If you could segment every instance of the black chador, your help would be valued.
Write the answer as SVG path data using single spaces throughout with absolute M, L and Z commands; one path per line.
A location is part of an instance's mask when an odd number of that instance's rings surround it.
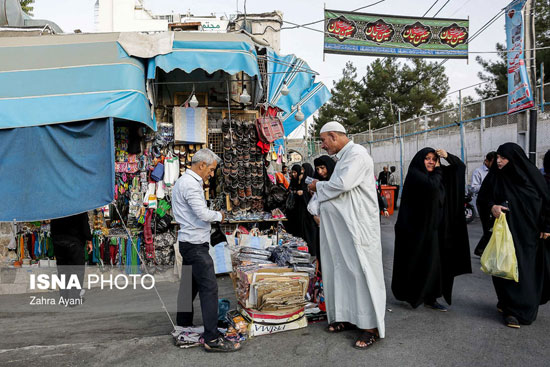
M 430 173 L 423 162 L 429 153 L 437 154 L 433 148 L 424 148 L 417 153 L 411 162 L 404 184 L 400 208 L 395 228 L 395 247 L 392 284 L 393 295 L 399 300 L 409 302 L 414 309 L 424 302 L 429 303 L 442 296 L 451 305 L 454 276 L 471 272 L 471 266 L 468 236 L 463 207 L 465 186 L 465 164 L 457 157 L 448 153 L 446 160 L 450 165 L 437 167 Z

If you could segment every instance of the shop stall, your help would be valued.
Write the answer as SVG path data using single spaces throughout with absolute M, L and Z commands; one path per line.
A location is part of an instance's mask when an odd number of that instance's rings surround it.
M 281 207 L 285 199 L 273 191 L 277 186 L 270 165 L 285 158 L 283 139 L 331 97 L 322 83 L 315 83 L 315 72 L 302 60 L 293 55 L 281 56 L 241 33 L 215 34 L 164 32 L 153 35 L 130 33 L 89 34 L 13 38 L 0 48 L 0 155 L 0 181 L 7 192 L 7 210 L 0 211 L 0 221 L 17 222 L 18 243 L 11 263 L 30 267 L 53 257 L 48 247 L 46 222 L 30 228 L 26 223 L 93 211 L 94 249 L 87 264 L 105 267 L 120 267 L 131 273 L 143 271 L 142 262 L 152 271 L 171 269 L 174 265 L 177 226 L 171 214 L 171 191 L 178 177 L 189 168 L 194 153 L 207 146 L 223 159 L 214 176 L 205 186 L 205 195 L 212 210 L 225 210 L 228 214 L 227 233 L 250 231 L 268 231 L 272 246 L 277 247 L 286 220 Z M 229 265 L 217 272 L 237 271 L 232 260 L 226 261 L 231 244 L 213 248 L 212 254 L 219 265 Z

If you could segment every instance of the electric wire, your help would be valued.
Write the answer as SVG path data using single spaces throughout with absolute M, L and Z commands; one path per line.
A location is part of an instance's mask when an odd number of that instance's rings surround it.
M 471 0 L 468 0 L 466 1 L 457 9 L 449 16 L 451 16 L 455 15 L 458 11 L 462 10 Z
M 447 0 L 447 2 L 431 17 L 434 18 L 435 18 L 445 7 L 450 1 L 451 0 Z
M 436 0 L 430 7 L 423 15 L 422 17 L 425 17 L 428 12 L 440 1 L 438 0 Z
M 282 27 L 281 30 L 294 29 L 303 27 L 304 28 L 309 25 L 317 24 L 318 23 L 323 22 L 326 20 L 324 19 L 320 20 L 307 23 L 302 24 L 298 24 L 287 21 L 282 21 L 291 24 L 293 24 L 293 27 Z M 370 4 L 356 9 L 351 10 L 350 12 L 354 12 L 360 10 L 376 5 L 385 1 L 387 0 L 380 0 L 378 1 Z

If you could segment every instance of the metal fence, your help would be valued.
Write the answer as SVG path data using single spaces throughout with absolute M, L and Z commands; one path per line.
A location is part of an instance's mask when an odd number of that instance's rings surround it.
M 400 177 L 405 177 L 410 161 L 418 151 L 424 147 L 442 148 L 462 158 L 467 167 L 468 182 L 474 169 L 481 165 L 486 153 L 496 149 L 500 144 L 511 141 L 516 142 L 527 151 L 528 143 L 528 111 L 507 115 L 507 94 L 447 110 L 425 115 L 382 128 L 351 135 L 352 140 L 367 147 L 375 163 L 375 173 L 381 172 L 383 166 L 395 166 Z M 550 101 L 538 105 L 537 152 L 537 163 L 540 167 L 544 155 L 550 147 Z M 309 160 L 324 153 L 318 140 L 308 143 Z M 544 95 L 550 95 L 550 82 L 544 86 Z

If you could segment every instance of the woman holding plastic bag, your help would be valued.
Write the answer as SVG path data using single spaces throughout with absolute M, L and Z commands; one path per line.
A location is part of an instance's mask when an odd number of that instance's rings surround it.
M 492 166 L 479 192 L 478 203 L 490 211 L 492 217 L 499 218 L 502 213 L 506 213 L 506 221 L 512 236 L 518 265 L 518 282 L 493 276 L 493 282 L 498 299 L 497 310 L 503 313 L 504 324 L 513 328 L 519 328 L 521 324 L 530 324 L 536 319 L 539 305 L 547 302 L 550 297 L 550 245 L 544 243 L 550 232 L 550 194 L 548 186 L 541 173 L 534 164 L 530 162 L 522 148 L 514 143 L 507 143 L 500 146 L 497 151 L 497 164 Z
M 441 149 L 424 148 L 418 152 L 411 161 L 404 185 L 400 208 L 395 228 L 395 246 L 392 282 L 392 291 L 397 300 L 408 302 L 414 309 L 423 303 L 426 307 L 443 312 L 448 309 L 436 300 L 442 295 L 450 306 L 452 299 L 452 289 L 455 276 L 471 272 L 470 254 L 468 236 L 463 207 L 465 184 L 465 165 L 459 158 Z M 449 165 L 440 165 L 440 158 L 445 159 Z

